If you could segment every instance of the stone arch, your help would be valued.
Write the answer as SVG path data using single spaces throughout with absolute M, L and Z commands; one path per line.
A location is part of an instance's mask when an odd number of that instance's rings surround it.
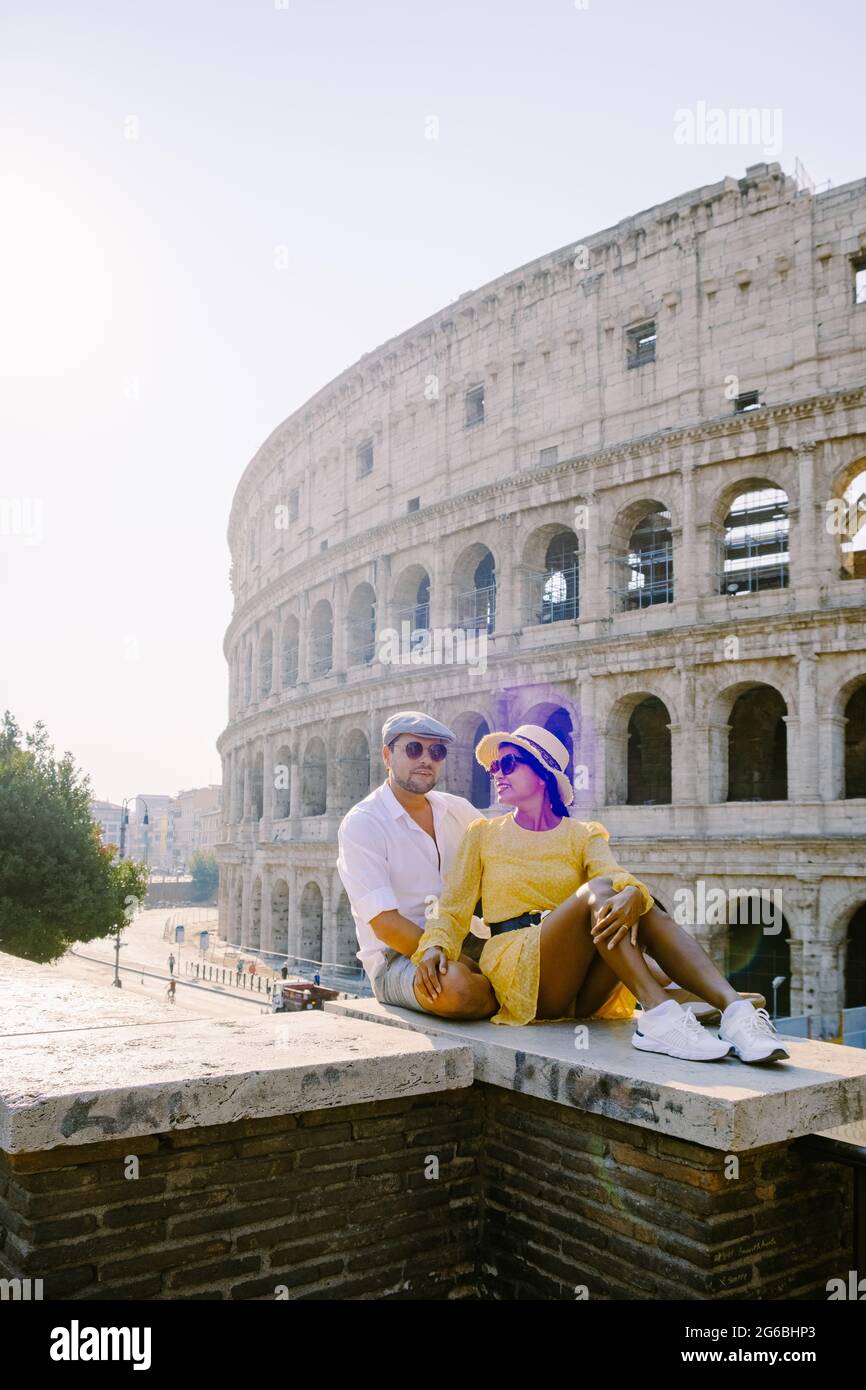
M 234 871 L 234 882 L 232 892 L 232 908 L 230 916 L 230 928 L 229 941 L 234 944 L 240 945 L 243 937 L 243 879 L 241 869 L 237 867 Z
M 866 898 L 863 898 L 850 917 L 846 936 L 844 972 L 845 981 L 844 1008 L 866 1008 Z
M 361 729 L 354 728 L 346 732 L 343 738 L 338 756 L 339 795 L 341 808 L 345 812 L 368 794 L 370 783 L 371 757 L 369 741 Z
M 461 796 L 470 801 L 481 812 L 491 804 L 490 779 L 475 757 L 474 751 L 480 738 L 490 730 L 489 722 L 479 710 L 473 709 L 462 713 L 448 721 L 455 735 L 455 743 L 449 746 L 447 761 L 447 788 L 450 793 Z
M 309 651 L 309 671 L 312 678 L 324 675 L 331 671 L 333 663 L 333 611 L 330 603 L 324 598 L 317 601 L 310 616 Z
M 866 672 L 847 683 L 846 690 L 847 695 L 842 711 L 845 720 L 844 737 L 844 759 L 845 779 L 843 799 L 866 798 Z
M 734 597 L 767 589 L 788 587 L 790 575 L 790 495 L 787 489 L 763 476 L 752 475 L 728 482 L 716 494 L 711 504 L 709 518 L 716 592 Z
M 788 710 L 784 699 L 778 690 L 766 683 L 754 683 L 738 693 L 732 704 L 729 717 L 727 801 L 767 801 L 786 800 L 788 795 L 787 762 L 787 728 L 785 720 Z
M 765 931 L 763 922 L 753 920 L 759 913 L 751 912 L 749 921 L 729 924 L 726 939 L 726 977 L 737 992 L 757 992 L 764 996 L 770 1016 L 785 1017 L 790 1015 L 791 1001 L 792 958 L 791 948 L 792 934 L 787 918 L 782 914 L 781 931 L 774 934 Z M 774 1015 L 772 980 L 779 976 L 784 980 L 776 992 L 776 1009 Z
M 274 821 L 288 818 L 290 810 L 291 764 L 291 749 L 287 744 L 283 744 L 275 751 L 272 770 L 274 782 L 273 813 Z
M 254 821 L 260 821 L 264 812 L 264 765 L 263 752 L 259 750 L 253 754 L 251 778 L 251 813 Z
M 670 697 L 645 689 L 620 695 L 612 702 L 605 724 L 604 748 L 605 760 L 605 800 L 608 805 L 647 804 L 643 802 L 631 802 L 631 795 L 640 796 L 647 786 L 662 790 L 669 785 L 671 762 L 670 730 L 665 739 L 661 731 L 661 725 L 676 723 L 676 714 Z M 633 723 L 633 714 L 643 705 L 643 711 Z
M 295 614 L 288 614 L 282 626 L 280 650 L 280 684 L 282 689 L 287 689 L 296 685 L 298 679 L 300 644 L 300 626 L 298 618 Z
M 365 581 L 356 585 L 349 596 L 346 613 L 346 645 L 347 665 L 352 666 L 364 665 L 373 662 L 376 650 L 376 593 L 372 586 Z
M 576 619 L 579 615 L 580 544 L 578 535 L 570 525 L 554 521 L 535 528 L 528 537 L 522 551 L 522 565 L 525 587 L 521 609 L 527 624 L 543 624 Z
M 274 641 L 273 630 L 269 627 L 264 632 L 259 642 L 258 659 L 258 699 L 265 699 L 271 694 L 274 675 Z
M 414 563 L 404 568 L 395 579 L 391 591 L 391 614 L 392 624 L 398 634 L 402 636 L 401 624 L 405 621 L 409 623 L 409 633 L 428 630 L 430 625 L 430 576 L 428 571 L 422 564 Z
M 243 702 L 245 706 L 250 704 L 252 699 L 252 677 L 253 673 L 252 662 L 253 655 L 251 642 L 247 640 L 244 652 L 243 679 Z
M 614 612 L 623 612 L 656 604 L 672 602 L 674 598 L 674 512 L 668 504 L 653 498 L 632 501 L 617 514 L 611 528 L 611 587 Z
M 237 758 L 234 774 L 234 787 L 233 792 L 234 798 L 235 821 L 240 822 L 244 815 L 245 793 L 245 783 L 247 768 L 247 758 L 245 753 L 241 753 Z
M 273 951 L 280 954 L 288 954 L 289 932 L 290 899 L 288 882 L 285 878 L 277 878 L 273 884 L 271 892 L 272 946 Z
M 318 735 L 309 738 L 304 748 L 301 775 L 301 815 L 305 817 L 323 815 L 326 810 L 327 782 L 327 756 L 324 742 Z
M 301 931 L 300 954 L 303 961 L 318 964 L 322 961 L 323 898 L 322 891 L 318 883 L 311 879 L 304 886 L 301 897 L 300 910 L 300 927 Z
M 457 627 L 469 631 L 486 631 L 489 635 L 495 631 L 497 586 L 496 576 L 497 566 L 493 552 L 481 542 L 473 542 L 460 553 L 453 567 L 452 580 L 455 598 L 455 622 Z
M 831 493 L 832 503 L 827 509 L 827 518 L 838 547 L 839 577 L 846 580 L 866 578 L 866 454 L 862 454 L 836 471 L 832 483 Z
M 672 762 L 670 716 L 666 706 L 657 696 L 649 696 L 636 704 L 629 715 L 627 753 L 627 805 L 671 804 Z
M 337 900 L 336 919 L 336 965 L 357 966 L 359 962 L 357 957 L 358 943 L 355 925 L 348 897 L 344 889 L 341 889 Z
M 252 881 L 249 923 L 249 934 L 248 947 L 252 950 L 261 950 L 262 910 L 262 881 L 260 876 L 256 875 Z

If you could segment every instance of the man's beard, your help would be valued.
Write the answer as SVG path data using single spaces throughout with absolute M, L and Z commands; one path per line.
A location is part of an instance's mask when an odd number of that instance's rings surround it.
M 429 777 L 423 777 L 423 787 L 420 788 L 407 779 L 414 777 L 416 773 L 409 773 L 407 778 L 400 777 L 392 767 L 392 774 L 397 785 L 402 789 L 414 794 L 419 794 L 423 795 L 435 786 L 437 778 L 435 769 Z

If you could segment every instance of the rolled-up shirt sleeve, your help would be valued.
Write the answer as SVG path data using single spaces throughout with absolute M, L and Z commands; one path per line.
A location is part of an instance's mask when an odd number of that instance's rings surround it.
M 386 911 L 398 909 L 399 905 L 391 884 L 384 835 L 372 817 L 356 815 L 343 822 L 338 833 L 338 848 L 337 869 L 353 910 L 361 922 L 371 926 L 373 918 Z
M 636 886 L 640 891 L 642 900 L 641 915 L 651 910 L 654 905 L 654 899 L 646 886 L 641 881 L 618 864 L 609 845 L 609 833 L 602 823 L 596 822 L 587 822 L 586 826 L 589 833 L 583 845 L 583 861 L 587 878 L 604 877 L 611 880 L 613 889 L 616 893 L 626 886 Z

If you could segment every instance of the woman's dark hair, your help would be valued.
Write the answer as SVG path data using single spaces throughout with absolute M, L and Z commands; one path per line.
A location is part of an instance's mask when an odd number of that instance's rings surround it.
M 537 758 L 521 745 L 509 744 L 508 747 L 516 750 L 521 758 L 543 781 L 546 787 L 554 814 L 564 818 L 569 817 L 569 812 L 562 799 L 556 779 L 554 774 L 541 763 Z M 503 740 L 501 747 L 506 745 L 507 740 Z

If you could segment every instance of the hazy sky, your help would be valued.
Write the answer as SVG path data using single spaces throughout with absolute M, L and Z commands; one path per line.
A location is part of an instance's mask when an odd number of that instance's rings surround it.
M 791 173 L 797 156 L 817 182 L 838 185 L 866 175 L 862 105 L 863 3 L 742 0 L 702 7 L 691 0 L 534 0 L 441 0 L 436 5 L 402 0 L 157 0 L 79 4 L 0 0 L 0 361 L 2 456 L 0 487 L 1 702 L 28 728 L 38 718 L 92 776 L 95 795 L 116 800 L 220 780 L 215 741 L 226 719 L 227 681 L 221 643 L 230 614 L 226 528 L 232 494 L 245 464 L 279 422 L 360 355 L 494 276 L 684 191 L 732 175 L 768 156 L 763 146 L 676 143 L 674 111 L 758 106 L 778 114 L 771 153 Z

